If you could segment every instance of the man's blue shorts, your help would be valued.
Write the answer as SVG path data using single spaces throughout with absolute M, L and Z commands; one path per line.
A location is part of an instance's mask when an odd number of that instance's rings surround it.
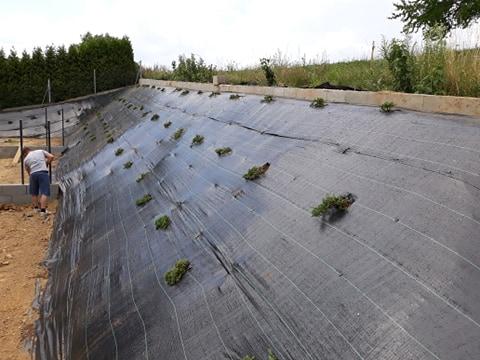
M 30 194 L 35 196 L 39 195 L 43 195 L 50 196 L 50 184 L 48 171 L 38 171 L 30 174 L 30 185 L 29 183 Z

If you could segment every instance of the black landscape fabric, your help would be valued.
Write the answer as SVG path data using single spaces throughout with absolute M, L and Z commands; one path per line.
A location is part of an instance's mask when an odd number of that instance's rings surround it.
M 184 96 L 170 87 L 163 92 L 149 87 L 128 88 L 81 120 L 68 137 L 69 150 L 61 160 L 57 175 L 63 191 L 47 260 L 50 276 L 42 301 L 41 317 L 36 326 L 36 359 L 159 359 L 163 360 L 240 359 L 247 355 L 266 360 L 269 349 L 279 359 L 480 359 L 480 127 L 478 119 L 401 111 L 385 114 L 374 108 L 330 103 L 323 109 L 310 108 L 308 102 L 278 98 L 270 103 L 261 103 L 262 97 L 249 95 L 233 101 L 227 93 L 212 97 L 192 91 Z M 356 202 L 338 216 L 312 217 L 310 212 L 327 195 L 352 193 Z M 191 266 L 177 284 L 169 287 L 163 276 L 180 259 L 187 259 Z M 252 182 L 242 178 L 249 168 L 270 163 L 265 174 Z M 166 214 L 170 221 L 165 229 L 156 229 L 155 220 Z M 220 157 L 214 150 L 230 146 L 231 152 Z M 203 142 L 191 145 L 194 135 L 204 136 Z M 172 135 L 182 128 L 184 133 L 176 140 Z M 147 194 L 152 200 L 135 204 Z

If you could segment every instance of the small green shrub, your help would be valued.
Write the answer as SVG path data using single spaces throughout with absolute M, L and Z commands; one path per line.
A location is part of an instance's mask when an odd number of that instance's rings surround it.
M 143 111 L 144 107 L 142 104 L 139 109 L 141 111 Z
M 263 103 L 269 103 L 273 101 L 274 101 L 274 100 L 273 96 L 269 95 L 265 95 L 262 101 L 261 99 L 262 104 Z
M 148 112 L 144 112 L 142 115 L 142 117 L 144 117 L 150 113 L 150 111 L 146 111 Z
M 347 210 L 354 201 L 354 197 L 350 194 L 345 195 L 328 195 L 323 198 L 321 203 L 317 207 L 313 208 L 311 212 L 314 217 L 326 215 L 327 213 L 340 211 L 341 212 Z
M 136 181 L 137 183 L 140 182 L 144 179 L 147 174 L 148 173 L 142 173 L 137 177 Z
M 155 225 L 157 230 L 159 229 L 166 230 L 169 226 L 171 222 L 169 217 L 167 215 L 163 215 L 155 220 Z
M 111 136 L 107 139 L 107 143 L 113 143 L 114 141 L 113 137 Z
M 236 100 L 240 98 L 240 95 L 238 94 L 231 94 L 229 97 L 230 100 Z
M 201 95 L 199 94 L 203 94 L 203 91 L 202 90 L 198 90 L 197 93 L 197 94 Z
M 191 268 L 190 266 L 190 262 L 186 259 L 179 259 L 175 264 L 175 266 L 165 273 L 164 277 L 167 284 L 171 286 L 172 286 L 178 283 L 183 277 L 187 271 Z
M 93 142 L 95 139 L 96 141 L 96 137 L 94 136 L 89 139 Z
M 118 148 L 115 152 L 115 156 L 120 156 L 124 151 L 124 149 L 122 148 Z
M 164 128 L 169 128 L 171 126 L 172 122 L 170 121 L 168 121 L 163 124 Z
M 268 352 L 268 359 L 266 360 L 278 360 L 277 356 L 269 349 Z
M 271 165 L 268 162 L 261 166 L 254 166 L 247 171 L 243 176 L 244 179 L 252 181 L 255 180 L 264 175 Z
M 133 165 L 133 162 L 131 161 L 127 161 L 129 162 L 124 163 L 124 166 L 123 164 L 124 169 L 128 169 L 132 167 L 131 166 Z
M 255 357 L 249 355 L 247 355 L 245 356 L 240 360 L 256 360 Z
M 162 87 L 161 92 L 164 92 L 165 90 L 165 88 L 163 88 Z
M 267 58 L 262 58 L 260 59 L 261 69 L 263 70 L 268 86 L 272 86 L 276 85 L 276 79 L 275 74 L 271 65 L 271 60 Z
M 189 90 L 183 90 L 180 95 L 183 96 L 187 95 L 188 93 L 189 95 Z
M 215 149 L 215 153 L 216 152 L 218 156 L 224 156 L 231 153 L 232 151 L 233 150 L 229 147 L 222 147 L 224 148 L 219 148 Z
M 139 206 L 143 206 L 153 199 L 153 197 L 149 194 L 145 194 L 143 197 L 136 200 L 136 205 Z
M 215 96 L 220 95 L 220 92 L 213 92 L 209 95 L 210 99 L 212 97 L 217 97 Z
M 157 121 L 159 119 L 159 115 L 157 114 L 155 114 L 151 117 L 151 121 Z
M 183 128 L 179 128 L 172 136 L 173 139 L 175 140 L 179 140 L 183 135 L 185 131 Z
M 197 134 L 192 140 L 192 144 L 190 145 L 198 145 L 202 144 L 204 140 L 204 136 L 200 135 Z
M 175 91 L 178 92 L 183 90 L 181 89 L 183 88 L 175 88 L 174 92 Z
M 380 110 L 385 113 L 389 113 L 392 112 L 395 105 L 394 103 L 390 101 L 387 101 L 380 105 Z
M 322 108 L 326 106 L 326 104 L 323 98 L 318 97 L 314 99 L 310 105 L 310 107 L 315 108 Z

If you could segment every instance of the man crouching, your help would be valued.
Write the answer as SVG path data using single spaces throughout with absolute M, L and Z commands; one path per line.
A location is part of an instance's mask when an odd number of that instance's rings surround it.
M 48 166 L 54 159 L 54 155 L 44 150 L 32 150 L 26 146 L 23 150 L 24 164 L 27 171 L 30 177 L 29 186 L 30 193 L 32 196 L 32 203 L 36 212 L 39 209 L 41 216 L 45 218 L 48 214 L 47 209 L 48 198 L 50 195 L 50 183 L 48 171 Z

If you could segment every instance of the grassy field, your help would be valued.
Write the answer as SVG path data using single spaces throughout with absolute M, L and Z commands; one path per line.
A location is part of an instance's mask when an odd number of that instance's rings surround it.
M 421 50 L 411 51 L 411 80 L 413 87 L 413 92 L 428 94 L 462 96 L 480 97 L 480 47 L 466 50 L 456 50 L 449 48 L 442 43 L 427 44 Z M 332 63 L 314 63 L 302 65 L 298 62 L 285 62 L 281 65 L 275 65 L 275 58 L 272 67 L 274 71 L 278 86 L 301 87 L 314 87 L 326 82 L 337 85 L 343 85 L 365 90 L 377 91 L 384 90 L 394 90 L 394 80 L 387 61 L 383 59 L 365 60 L 360 60 Z M 251 67 L 240 69 L 215 69 L 215 73 L 225 75 L 228 84 L 238 84 L 267 85 L 266 78 L 259 64 L 257 67 Z M 166 68 L 157 67 L 153 69 L 145 69 L 143 76 L 149 78 L 168 80 L 189 80 L 177 76 Z

